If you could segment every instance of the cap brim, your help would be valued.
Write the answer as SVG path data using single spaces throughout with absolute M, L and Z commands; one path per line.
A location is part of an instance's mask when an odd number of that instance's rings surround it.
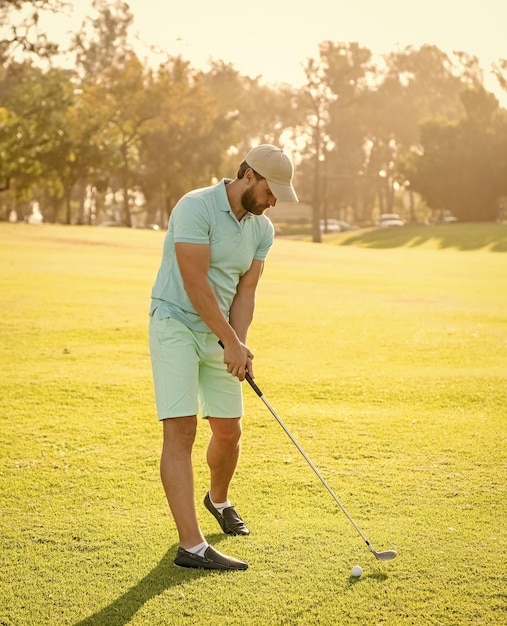
M 267 181 L 270 189 L 272 193 L 278 201 L 283 202 L 299 202 L 298 197 L 292 185 L 284 185 L 268 180 Z

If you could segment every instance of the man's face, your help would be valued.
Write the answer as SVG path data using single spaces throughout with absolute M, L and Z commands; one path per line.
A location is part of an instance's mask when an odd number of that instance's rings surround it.
M 272 194 L 266 179 L 256 180 L 253 186 L 249 187 L 243 194 L 241 197 L 241 202 L 244 209 L 248 212 L 255 215 L 261 215 L 271 206 L 275 206 L 276 202 L 276 198 Z

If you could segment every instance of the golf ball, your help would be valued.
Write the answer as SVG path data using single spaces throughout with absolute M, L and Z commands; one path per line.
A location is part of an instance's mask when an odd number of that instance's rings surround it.
M 356 565 L 354 566 L 353 566 L 351 571 L 351 575 L 355 577 L 359 577 L 362 575 L 363 571 L 361 567 L 362 566 Z

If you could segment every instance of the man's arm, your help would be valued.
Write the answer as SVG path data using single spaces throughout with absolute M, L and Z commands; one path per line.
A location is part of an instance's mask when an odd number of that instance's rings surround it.
M 227 320 L 220 309 L 217 299 L 207 279 L 210 261 L 210 246 L 206 244 L 197 244 L 178 242 L 175 245 L 175 252 L 185 290 L 196 311 L 209 328 L 224 343 L 224 360 L 230 373 L 243 381 L 244 378 L 247 356 L 253 356 L 237 334 L 236 330 Z
M 237 288 L 236 295 L 231 306 L 229 322 L 242 342 L 246 342 L 248 330 L 253 318 L 255 303 L 255 297 L 256 289 L 263 271 L 264 261 L 253 260 L 252 264 L 248 271 L 241 277 Z
M 259 260 L 254 259 L 250 268 L 240 279 L 230 312 L 229 319 L 230 324 L 243 344 L 246 344 L 248 330 L 253 318 L 255 303 L 255 299 L 256 289 L 263 271 L 264 266 L 264 262 Z M 247 357 L 247 371 L 253 378 L 252 362 L 253 355 Z

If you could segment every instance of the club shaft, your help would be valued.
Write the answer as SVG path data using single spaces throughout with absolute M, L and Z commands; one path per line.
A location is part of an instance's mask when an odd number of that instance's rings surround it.
M 375 552 L 367 539 L 363 533 L 324 478 L 294 436 L 290 431 L 269 402 L 265 397 L 260 389 L 247 372 L 245 378 L 254 391 L 261 399 L 299 451 L 325 487 L 363 540 L 371 551 Z

